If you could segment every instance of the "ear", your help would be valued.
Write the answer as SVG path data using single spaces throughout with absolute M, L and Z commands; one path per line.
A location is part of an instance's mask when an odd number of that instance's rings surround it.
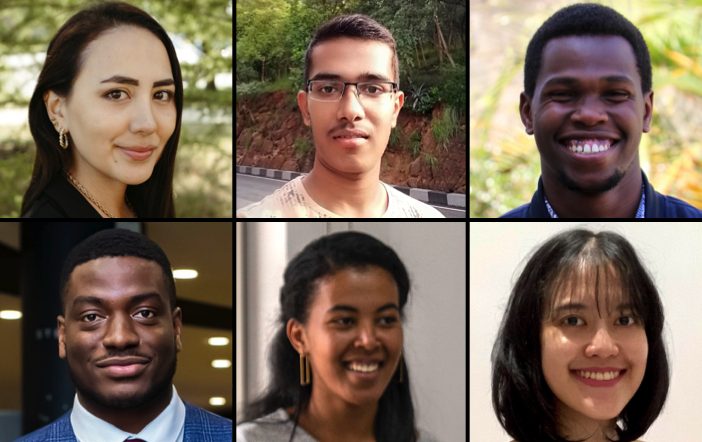
M 311 126 L 311 119 L 309 113 L 307 98 L 307 92 L 300 90 L 297 95 L 297 102 L 302 115 L 303 121 L 306 126 Z
M 650 126 L 652 118 L 653 98 L 654 94 L 653 90 L 644 95 L 644 111 L 643 128 L 643 132 L 650 132 Z
M 62 360 L 66 358 L 65 341 L 65 320 L 63 316 L 59 315 L 57 318 L 58 340 L 58 346 L 59 356 Z
M 306 352 L 307 345 L 305 331 L 303 325 L 298 321 L 294 319 L 289 319 L 286 325 L 286 330 L 288 338 L 292 345 L 298 353 L 303 354 Z
M 44 102 L 49 118 L 58 132 L 60 128 L 68 129 L 68 122 L 66 118 L 66 98 L 59 95 L 52 91 L 47 91 L 44 96 Z
M 394 102 L 394 107 L 391 128 L 395 128 L 397 123 L 397 119 L 400 111 L 403 106 L 404 102 L 404 94 L 402 91 L 398 91 L 395 95 Z
M 177 307 L 173 312 L 172 317 L 175 339 L 176 347 L 176 351 L 179 352 L 182 350 L 181 334 L 182 328 L 182 311 L 180 307 Z
M 533 120 L 531 106 L 531 100 L 523 91 L 520 95 L 520 104 L 519 106 L 520 116 L 525 128 L 527 134 L 532 135 L 534 134 L 533 125 Z

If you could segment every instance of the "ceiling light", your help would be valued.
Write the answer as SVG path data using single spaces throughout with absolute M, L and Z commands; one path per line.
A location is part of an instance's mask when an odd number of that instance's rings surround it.
M 208 344 L 212 346 L 225 346 L 229 344 L 229 338 L 225 337 L 210 337 L 208 340 Z
M 227 368 L 231 367 L 231 361 L 227 359 L 216 359 L 211 362 L 212 367 L 217 368 Z
M 226 399 L 223 397 L 210 397 L 209 400 L 209 404 L 212 406 L 222 406 L 226 404 Z
M 192 269 L 177 269 L 173 270 L 173 277 L 176 279 L 193 279 L 197 277 L 198 276 L 198 272 L 196 270 Z
M 0 313 L 0 319 L 13 320 L 19 319 L 22 317 L 22 313 L 20 311 L 16 310 L 1 310 Z

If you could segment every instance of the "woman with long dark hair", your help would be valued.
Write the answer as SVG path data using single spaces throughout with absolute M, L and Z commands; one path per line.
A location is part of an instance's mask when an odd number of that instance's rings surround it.
M 408 297 L 410 282 L 405 266 L 393 250 L 373 237 L 359 232 L 342 232 L 323 237 L 312 242 L 288 264 L 280 294 L 281 312 L 270 352 L 271 381 L 263 395 L 246 409 L 243 423 L 237 426 L 237 442 L 342 441 L 410 442 L 430 440 L 417 430 L 410 388 L 410 374 L 403 355 L 403 313 Z
M 59 30 L 50 43 L 29 108 L 29 124 L 37 149 L 32 178 L 24 197 L 21 213 L 23 217 L 174 217 L 173 172 L 180 132 L 183 101 L 182 77 L 174 46 L 162 26 L 144 11 L 120 1 L 94 5 L 75 14 Z
M 599 442 L 609 441 L 630 442 L 643 435 L 659 415 L 666 400 L 670 376 L 663 336 L 664 314 L 658 290 L 630 243 L 621 235 L 606 231 L 597 233 L 582 229 L 564 231 L 548 240 L 531 256 L 512 291 L 493 351 L 492 393 L 494 409 L 501 426 L 518 442 L 563 442 L 576 441 Z

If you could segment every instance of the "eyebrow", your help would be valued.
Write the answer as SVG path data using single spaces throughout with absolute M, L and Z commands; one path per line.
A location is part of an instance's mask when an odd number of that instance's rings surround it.
M 363 81 L 376 80 L 393 82 L 385 76 L 380 74 L 370 72 L 366 72 L 356 77 L 357 81 Z M 320 72 L 322 73 L 318 73 L 313 77 L 309 80 L 343 80 L 342 76 L 332 73 L 324 72 Z
M 358 313 L 360 309 L 347 305 L 336 305 L 329 309 L 326 313 L 341 312 L 345 312 Z M 388 303 L 376 309 L 376 313 L 389 309 L 393 309 L 399 312 L 398 306 L 394 303 Z
M 554 77 L 545 82 L 543 88 L 551 86 L 561 85 L 568 86 L 572 86 L 577 84 L 581 81 L 574 77 Z M 628 76 L 620 75 L 611 75 L 609 76 L 601 77 L 600 80 L 606 83 L 626 83 L 629 85 L 634 86 L 634 82 Z
M 554 309 L 554 315 L 556 316 L 560 314 L 565 311 L 570 311 L 574 310 L 576 311 L 580 311 L 588 309 L 588 305 L 581 303 L 568 303 L 559 306 Z M 632 309 L 632 303 L 620 303 L 613 311 L 619 311 L 623 310 Z
M 79 305 L 85 304 L 101 306 L 105 306 L 106 303 L 103 298 L 97 296 L 89 295 L 83 295 L 75 297 L 72 305 L 74 309 Z M 129 298 L 128 305 L 131 306 L 143 302 L 147 300 L 156 300 L 160 303 L 163 303 L 161 295 L 155 292 L 151 292 L 135 295 Z
M 107 79 L 101 81 L 101 83 L 112 83 L 127 84 L 135 86 L 139 86 L 139 80 L 119 75 L 115 75 Z M 170 85 L 174 85 L 174 79 L 163 79 L 165 80 L 160 80 L 153 83 L 153 87 L 157 87 Z

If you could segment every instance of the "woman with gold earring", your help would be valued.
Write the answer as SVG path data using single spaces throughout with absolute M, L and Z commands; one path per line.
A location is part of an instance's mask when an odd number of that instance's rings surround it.
M 408 299 L 410 283 L 405 266 L 393 250 L 373 237 L 359 232 L 342 232 L 323 237 L 311 243 L 287 265 L 280 297 L 281 313 L 271 349 L 272 380 L 264 394 L 246 409 L 244 421 L 237 426 L 237 442 L 306 442 L 321 441 L 427 442 L 434 440 L 417 428 L 410 388 L 410 378 L 403 350 L 403 311 Z

